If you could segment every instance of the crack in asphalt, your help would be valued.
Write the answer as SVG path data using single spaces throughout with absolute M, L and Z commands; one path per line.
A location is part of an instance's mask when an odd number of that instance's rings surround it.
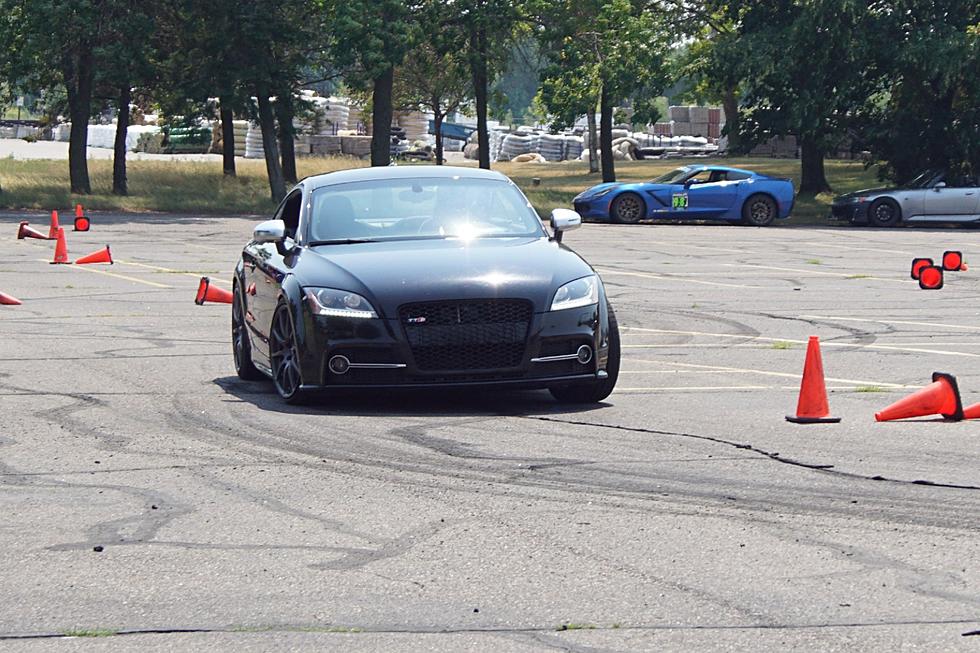
M 615 624 L 611 625 L 589 624 L 579 627 L 568 627 L 568 624 L 518 627 L 495 626 L 477 627 L 429 627 L 349 626 L 318 624 L 283 624 L 259 626 L 132 628 L 100 632 L 100 637 L 165 634 L 250 634 L 273 633 L 348 634 L 550 634 L 585 630 L 634 632 L 655 631 L 742 631 L 759 630 L 768 631 L 846 629 L 906 626 L 935 626 L 977 624 L 977 618 L 959 619 L 894 620 L 841 622 L 765 624 L 713 624 L 701 625 L 679 624 Z M 77 638 L 85 636 L 69 633 L 49 631 L 29 633 L 0 633 L 0 641 L 19 640 Z M 971 636 L 980 635 L 980 630 L 962 632 L 960 636 Z
M 866 475 L 834 469 L 834 465 L 809 463 L 783 456 L 776 452 L 771 452 L 747 443 L 741 443 L 712 436 L 618 425 L 574 420 L 564 420 L 541 416 L 518 416 L 523 419 L 583 426 L 650 434 L 689 438 L 721 444 L 742 450 L 750 451 L 782 464 L 803 468 L 832 475 L 859 480 L 878 481 L 899 484 L 974 491 L 980 490 L 979 486 L 940 482 L 922 479 L 910 480 L 890 478 L 882 475 Z

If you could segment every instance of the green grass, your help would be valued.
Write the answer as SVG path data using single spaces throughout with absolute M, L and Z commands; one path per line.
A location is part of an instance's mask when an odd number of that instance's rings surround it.
M 854 274 L 846 276 L 846 279 L 859 279 L 872 278 L 871 275 L 867 274 Z
M 70 194 L 67 161 L 53 160 L 15 160 L 0 158 L 0 208 L 13 209 L 21 208 L 66 210 L 81 202 L 87 209 L 144 212 L 152 211 L 201 214 L 268 214 L 274 207 L 270 199 L 264 161 L 238 159 L 238 177 L 225 178 L 219 161 L 128 161 L 129 197 L 118 197 L 111 194 L 112 161 L 108 160 L 89 160 L 89 169 L 93 190 L 93 195 L 81 196 Z M 572 198 L 581 191 L 602 181 L 599 176 L 589 174 L 587 163 L 516 164 L 494 163 L 493 168 L 511 177 L 523 189 L 543 217 L 556 207 L 570 207 Z M 685 163 L 704 163 L 717 162 L 790 178 L 799 184 L 800 161 L 784 159 L 734 158 L 730 159 L 711 159 L 617 162 L 616 170 L 619 181 L 644 181 Z M 848 192 L 875 184 L 874 172 L 857 162 L 828 160 L 826 164 L 827 176 L 836 193 Z M 832 193 L 815 196 L 798 196 L 789 224 L 826 224 Z M 364 161 L 343 157 L 327 158 L 302 158 L 297 161 L 299 176 L 367 165 Z M 532 186 L 531 179 L 540 178 L 540 186 Z
M 874 393 L 887 392 L 883 387 L 875 385 L 865 385 L 863 386 L 859 386 L 854 389 L 854 392 L 861 393 Z
M 771 344 L 771 349 L 782 350 L 787 350 L 793 348 L 793 343 L 786 341 L 776 341 Z
M 805 263 L 812 265 L 822 265 L 822 261 L 819 259 L 809 259 L 805 261 L 807 262 Z
M 109 629 L 72 629 L 64 632 L 64 636 L 69 637 L 81 637 L 96 638 L 109 637 L 118 634 L 119 630 Z

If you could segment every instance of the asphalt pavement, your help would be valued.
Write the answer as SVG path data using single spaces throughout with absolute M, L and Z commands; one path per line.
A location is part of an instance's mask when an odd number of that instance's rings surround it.
M 956 374 L 966 404 L 980 402 L 980 231 L 963 229 L 746 228 L 723 225 L 588 225 L 565 238 L 601 272 L 623 328 L 624 363 L 617 391 L 602 406 L 559 406 L 546 392 L 360 393 L 293 408 L 279 402 L 269 383 L 240 381 L 233 372 L 228 305 L 192 303 L 202 274 L 225 288 L 255 218 L 92 214 L 92 231 L 67 234 L 71 259 L 111 244 L 115 265 L 51 265 L 52 242 L 14 239 L 19 218 L 46 230 L 45 215 L 0 213 L 0 291 L 22 299 L 22 306 L 0 306 L 0 588 L 0 647 L 4 650 L 208 650 L 479 651 L 975 650 L 980 643 L 980 421 L 948 422 L 935 417 L 876 424 L 873 413 L 929 383 L 934 370 Z M 820 336 L 830 407 L 840 424 L 796 426 L 784 418 L 795 411 L 807 339 Z M 950 274 L 941 291 L 920 291 L 907 272 L 913 256 L 936 256 L 958 248 L 977 270 Z

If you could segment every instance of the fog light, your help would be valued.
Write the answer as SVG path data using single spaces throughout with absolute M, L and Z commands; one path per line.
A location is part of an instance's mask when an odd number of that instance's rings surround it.
M 328 363 L 328 366 L 331 372 L 338 375 L 346 374 L 350 368 L 350 363 L 349 359 L 342 355 L 336 355 L 331 358 Z
M 592 360 L 593 353 L 591 347 L 587 345 L 583 345 L 578 348 L 577 353 L 577 358 L 578 362 L 582 364 L 586 364 Z

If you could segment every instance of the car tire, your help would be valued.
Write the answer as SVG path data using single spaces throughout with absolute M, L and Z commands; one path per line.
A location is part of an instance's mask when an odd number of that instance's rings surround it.
M 892 199 L 886 197 L 874 201 L 869 208 L 868 213 L 868 219 L 871 226 L 886 227 L 896 226 L 901 220 L 901 210 L 898 204 Z
M 614 199 L 610 207 L 610 216 L 613 222 L 624 224 L 634 224 L 638 222 L 646 216 L 646 206 L 644 201 L 637 193 L 627 192 L 621 194 Z
M 232 317 L 232 344 L 235 369 L 239 378 L 248 381 L 255 381 L 265 379 L 265 375 L 254 365 L 251 356 L 251 347 L 244 316 L 244 305 L 237 282 L 233 290 Z
M 278 394 L 288 404 L 301 404 L 306 395 L 302 389 L 302 378 L 300 369 L 292 315 L 287 304 L 281 300 L 274 313 L 269 335 L 270 359 L 273 383 Z
M 778 208 L 775 201 L 770 196 L 763 194 L 756 194 L 751 196 L 743 203 L 741 224 L 749 226 L 762 227 L 768 226 L 776 219 L 778 212 Z
M 605 379 L 597 380 L 588 384 L 569 386 L 561 386 L 550 388 L 549 391 L 556 400 L 563 403 L 582 404 L 599 403 L 608 397 L 612 392 L 617 382 L 620 366 L 620 336 L 617 322 L 613 309 L 609 306 L 609 350 L 606 371 L 608 375 Z

